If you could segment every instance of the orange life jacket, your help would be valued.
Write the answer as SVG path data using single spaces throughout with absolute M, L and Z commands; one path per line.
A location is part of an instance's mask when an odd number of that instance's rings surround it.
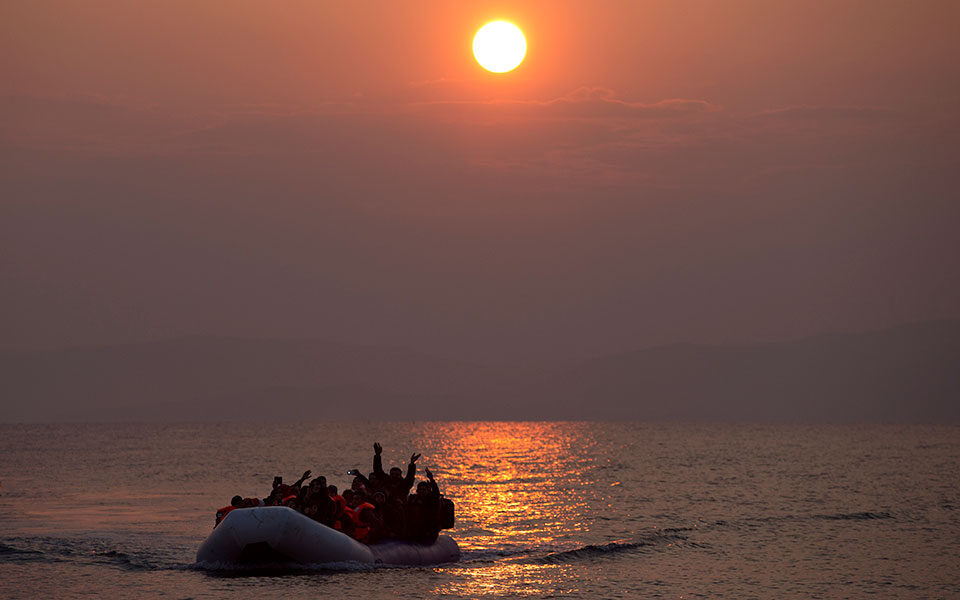
M 363 525 L 358 516 L 353 510 L 347 507 L 338 517 L 334 524 L 334 528 L 342 531 L 344 522 L 348 521 L 354 526 L 352 527 L 354 537 L 357 529 L 363 526 Z
M 342 530 L 341 515 L 347 510 L 346 501 L 340 494 L 331 497 L 335 505 L 334 514 L 334 520 L 333 528 L 337 530 Z
M 360 519 L 358 515 L 355 518 L 356 523 L 353 534 L 354 539 L 362 543 L 366 543 L 367 536 L 369 535 L 370 529 L 369 525 L 364 522 Z
M 368 502 L 364 502 L 353 509 L 352 513 L 356 524 L 354 532 L 354 538 L 361 543 L 366 543 L 366 541 L 371 529 L 369 525 L 361 519 L 360 515 L 365 509 L 375 510 L 375 506 Z
M 281 498 L 285 498 L 292 494 L 296 494 L 296 490 L 292 486 L 285 484 L 280 484 L 275 490 Z
M 215 527 L 220 524 L 229 512 L 236 509 L 233 505 L 228 505 L 217 510 L 216 515 Z

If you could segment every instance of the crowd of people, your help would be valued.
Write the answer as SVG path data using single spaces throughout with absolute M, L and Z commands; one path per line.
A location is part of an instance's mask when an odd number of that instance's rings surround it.
M 426 481 L 418 482 L 414 493 L 410 493 L 414 485 L 419 454 L 412 454 L 405 476 L 398 466 L 385 473 L 382 464 L 382 446 L 378 443 L 374 443 L 373 471 L 366 477 L 355 468 L 347 473 L 354 477 L 350 488 L 340 493 L 335 485 L 328 485 L 325 476 L 316 477 L 304 486 L 311 473 L 308 469 L 294 484 L 285 484 L 280 476 L 274 477 L 271 493 L 264 499 L 234 496 L 230 505 L 217 510 L 215 528 L 231 510 L 259 506 L 286 506 L 354 538 L 359 542 L 371 544 L 387 538 L 423 543 L 431 543 L 436 540 L 440 530 L 454 527 L 454 504 L 442 495 L 430 469 L 425 469 Z

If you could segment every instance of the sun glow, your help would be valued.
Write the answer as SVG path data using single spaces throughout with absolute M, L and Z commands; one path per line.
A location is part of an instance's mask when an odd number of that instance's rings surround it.
M 526 52 L 526 41 L 520 29 L 511 23 L 503 21 L 493 21 L 483 26 L 476 34 L 473 41 L 473 49 L 476 60 L 483 67 L 489 71 L 496 73 L 504 73 L 515 69 L 524 59 Z

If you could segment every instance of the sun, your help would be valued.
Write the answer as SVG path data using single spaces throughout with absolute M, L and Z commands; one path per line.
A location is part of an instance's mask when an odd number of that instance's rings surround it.
M 526 41 L 520 29 L 511 23 L 504 21 L 493 21 L 483 26 L 476 34 L 473 41 L 473 52 L 478 63 L 487 70 L 496 73 L 504 73 L 515 69 L 524 59 L 526 52 Z

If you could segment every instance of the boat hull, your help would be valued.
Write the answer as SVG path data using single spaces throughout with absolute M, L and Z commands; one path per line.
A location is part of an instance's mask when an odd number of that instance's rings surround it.
M 287 507 L 257 507 L 230 511 L 198 549 L 197 563 L 212 568 L 227 568 L 252 564 L 275 563 L 322 564 L 347 563 L 403 565 L 427 565 L 458 561 L 460 556 L 459 547 L 451 537 L 442 534 L 433 544 L 425 545 L 391 540 L 367 546 L 338 531 L 321 524 Z

